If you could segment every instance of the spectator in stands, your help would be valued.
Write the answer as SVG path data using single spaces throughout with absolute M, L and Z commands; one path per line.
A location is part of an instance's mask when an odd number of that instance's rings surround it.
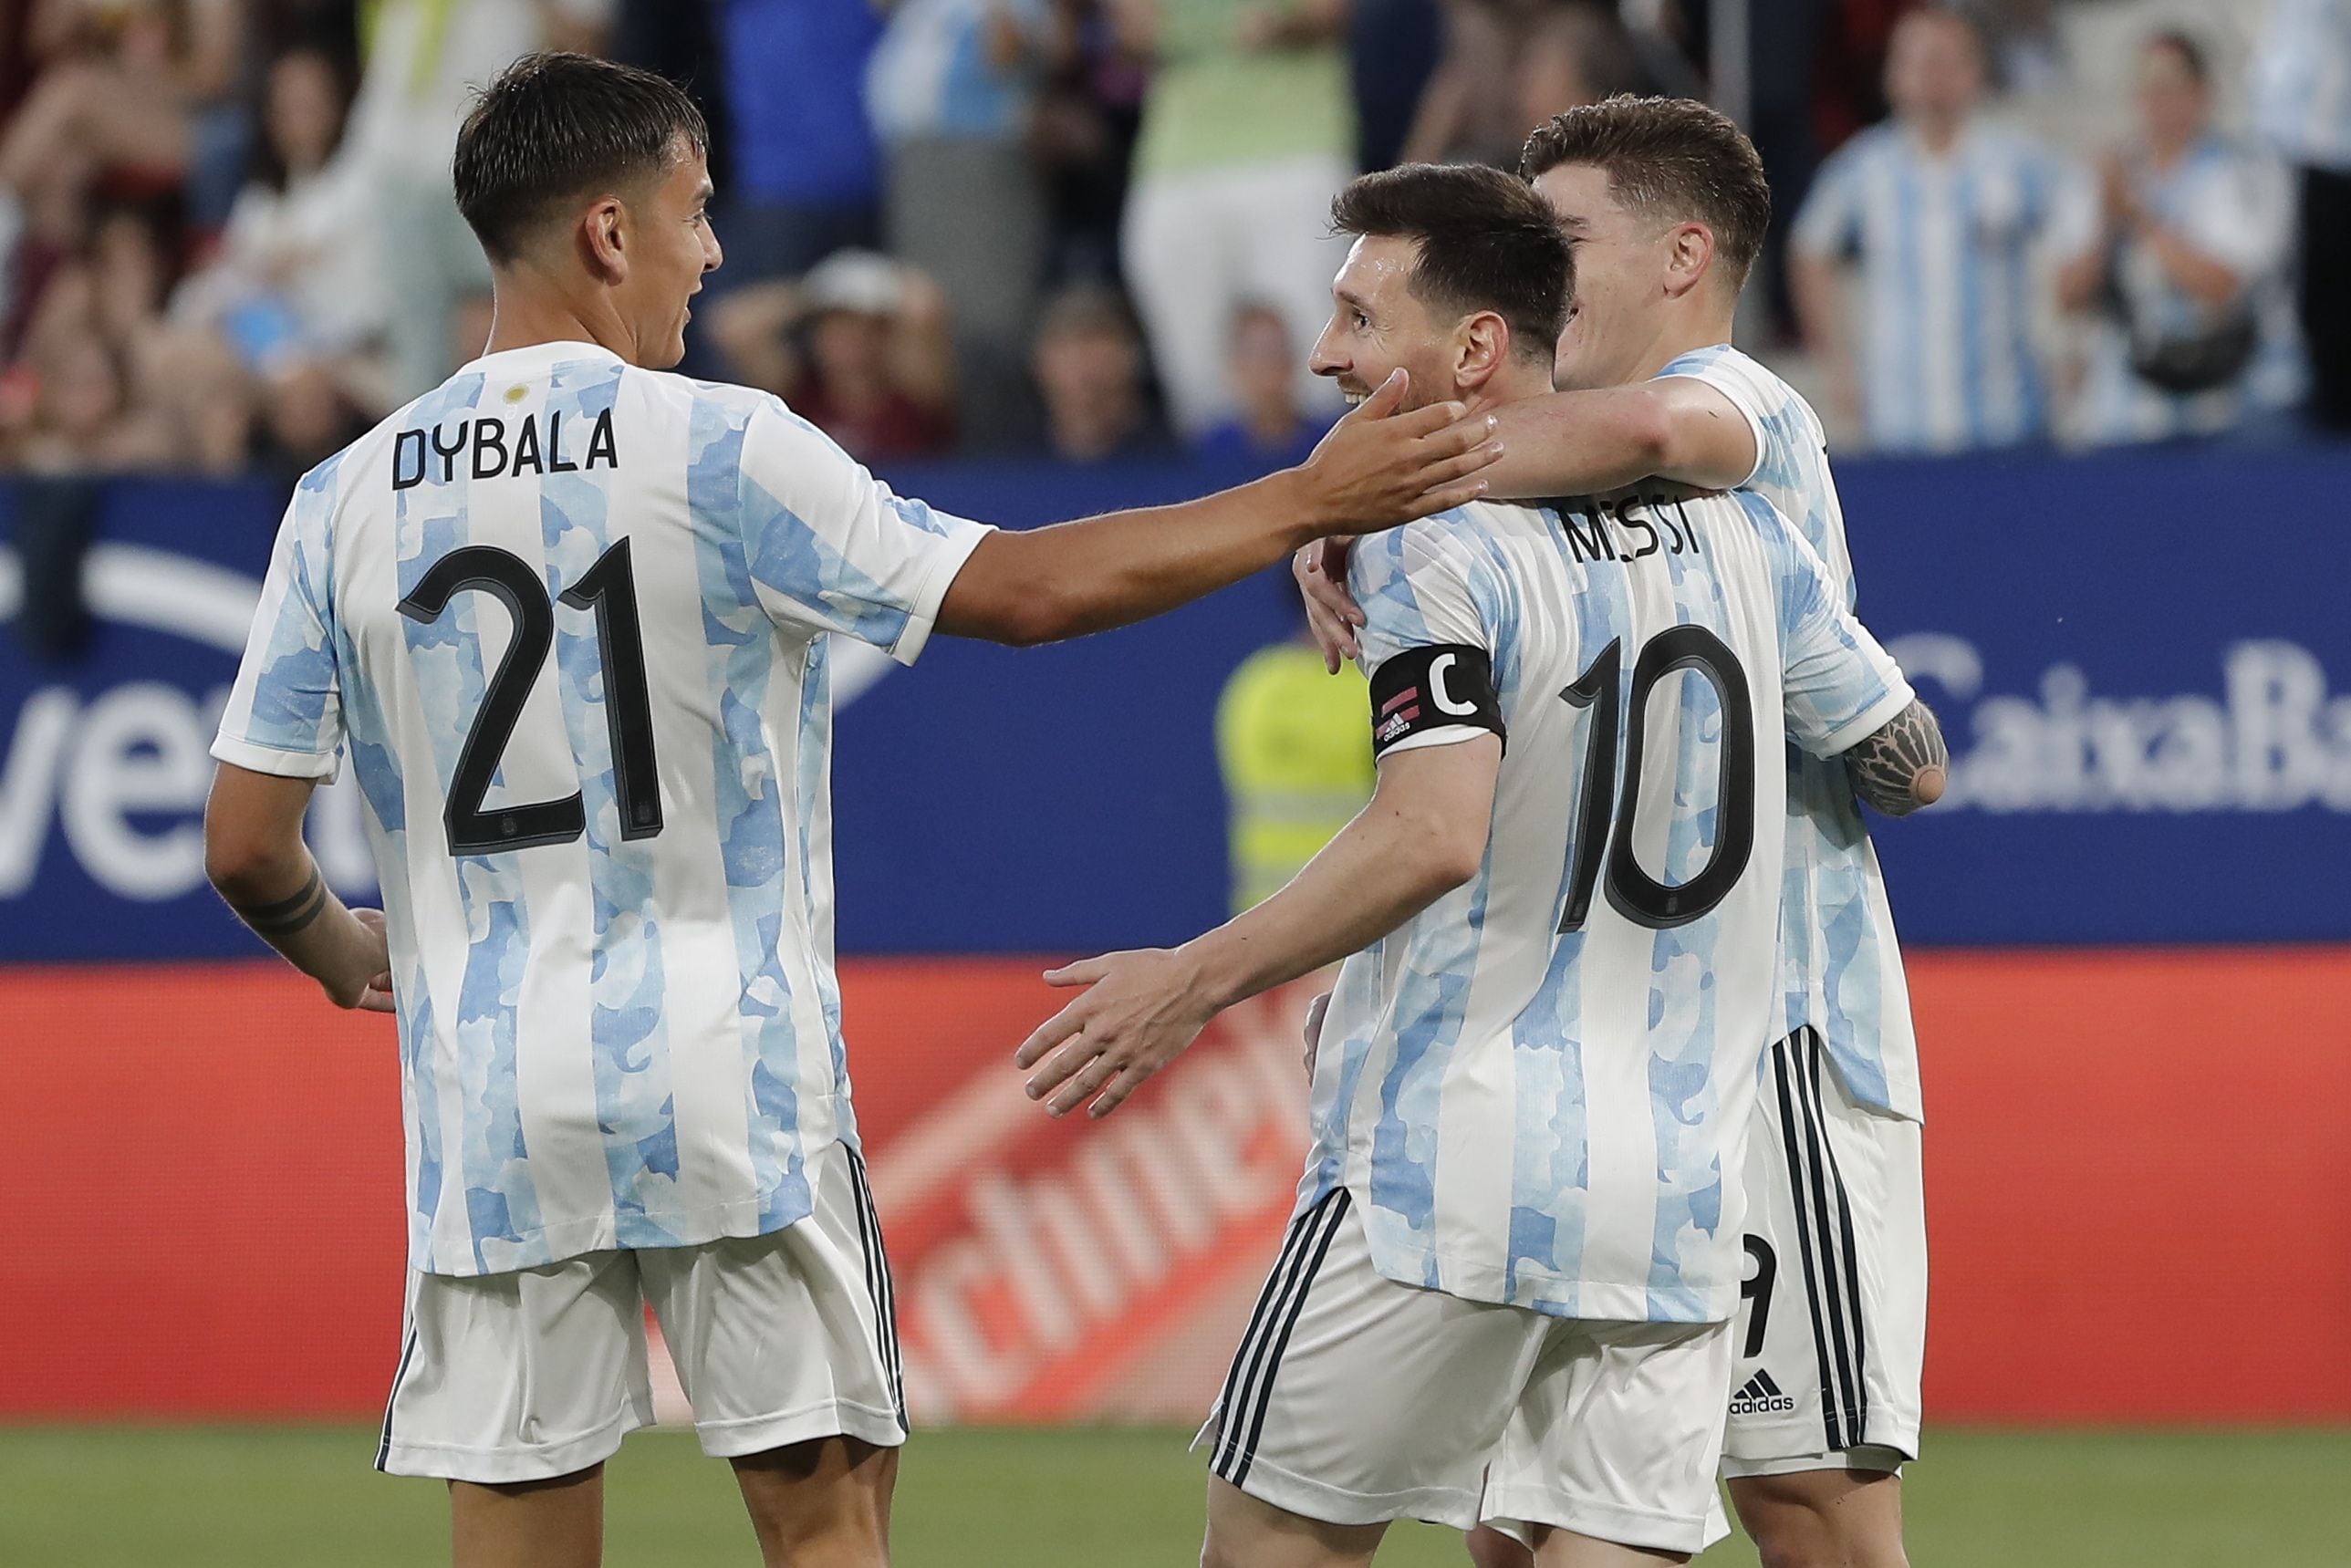
M 593 47 L 612 14 L 612 0 L 378 0 L 365 66 L 341 158 L 350 160 L 369 193 L 382 277 L 387 280 L 393 402 L 403 401 L 436 386 L 458 361 L 450 357 L 451 325 L 465 300 L 488 293 L 488 265 L 456 209 L 448 174 L 457 133 L 475 89 L 517 57 L 544 47 Z
M 2272 0 L 2254 71 L 2253 112 L 2257 131 L 2294 167 L 2299 182 L 2299 308 L 2313 374 L 2312 413 L 2321 425 L 2334 433 L 2351 434 L 2351 0 Z
M 1236 464 L 1255 464 L 1269 471 L 1301 463 L 1327 430 L 1329 422 L 1311 418 L 1300 410 L 1295 398 L 1294 369 L 1300 358 L 1280 312 L 1263 302 L 1247 302 L 1235 311 L 1228 339 L 1228 377 L 1238 409 L 1234 416 L 1208 429 L 1192 443 L 1196 454 L 1207 460 Z
M 2241 423 L 2252 410 L 2289 407 L 2301 394 L 2300 358 L 2285 266 L 2292 242 L 2293 198 L 2283 170 L 2266 152 L 2214 131 L 2207 56 L 2184 32 L 2154 35 L 2142 52 L 2137 95 L 2140 126 L 2137 140 L 2104 157 L 2098 202 L 2082 201 L 2071 256 L 2059 274 L 2060 298 L 2069 309 L 2096 312 L 2076 429 L 2085 440 L 2109 444 L 2219 433 Z
M 334 161 L 349 105 L 335 63 L 321 52 L 300 48 L 279 57 L 266 73 L 262 131 L 251 178 L 237 198 L 214 263 L 182 288 L 172 307 L 175 319 L 220 330 L 251 371 L 271 376 L 318 364 L 349 394 L 379 410 L 389 404 L 380 367 L 369 357 L 385 328 L 387 311 L 370 219 L 368 185 L 353 162 Z
M 1144 91 L 1145 72 L 1122 46 L 1119 29 L 1105 10 L 1106 0 L 1054 0 L 1048 69 L 1037 99 L 1031 139 L 1033 152 L 1046 182 L 1051 215 L 1047 277 L 1061 282 L 1113 280 L 1119 276 L 1120 232 Z
M 1048 215 L 1043 181 L 1028 144 L 1036 92 L 1052 42 L 1053 19 L 1048 0 L 896 0 L 867 81 L 873 122 L 886 150 L 885 229 L 890 251 L 939 283 L 953 316 L 957 369 L 967 414 L 987 422 L 999 411 L 1017 411 L 1027 342 L 1047 259 Z M 1010 434 L 999 422 L 965 435 L 981 445 L 995 444 Z
M 1614 9 L 1573 0 L 1442 0 L 1447 38 L 1444 55 L 1426 90 L 1402 153 L 1404 162 L 1481 162 L 1514 171 L 1528 131 L 1560 111 L 1636 87 L 1639 74 Z
M 1972 26 L 1956 12 L 1933 6 L 1908 13 L 1896 28 L 1886 78 L 1895 118 L 1850 141 L 1825 162 L 1791 234 L 1792 284 L 1803 332 L 1830 371 L 1833 402 L 1849 420 L 1857 410 L 1871 444 L 1880 450 L 1918 453 L 2005 447 L 2046 438 L 2050 427 L 2045 377 L 2036 340 L 2036 256 L 2047 246 L 2070 179 L 2061 161 L 2022 133 L 1981 118 L 1984 57 Z M 1857 371 L 1836 267 L 1850 258 L 1859 270 Z
M 104 340 L 95 335 L 78 334 L 57 339 L 45 348 L 33 363 L 34 390 L 25 423 L 11 443 L 11 468 L 39 476 L 99 475 L 167 467 L 174 455 L 166 422 L 154 411 L 135 409 L 131 401 L 129 381 L 119 357 Z
M 1063 291 L 1045 307 L 1032 356 L 1032 370 L 1043 404 L 1044 444 L 1051 455 L 1068 463 L 1092 463 L 1164 453 L 1169 444 L 1165 428 L 1155 413 L 1145 377 L 1143 342 L 1123 298 L 1104 285 L 1079 285 Z
M 711 283 L 721 290 L 801 275 L 824 256 L 842 248 L 870 248 L 880 239 L 881 162 L 869 118 L 865 88 L 869 63 L 883 29 L 872 0 L 726 0 L 719 8 L 719 49 L 724 63 L 733 188 L 722 193 L 727 204 L 716 225 L 728 255 L 728 265 Z
M 828 257 L 798 281 L 770 280 L 739 287 L 712 307 L 712 338 L 736 380 L 777 393 L 861 461 L 872 463 L 934 455 L 944 449 L 954 434 L 956 403 L 949 313 L 939 287 L 914 268 L 870 251 L 846 250 Z
M 1193 434 L 1208 427 L 1231 405 L 1223 373 L 1221 325 L 1244 299 L 1261 298 L 1281 311 L 1295 341 L 1311 341 L 1328 315 L 1330 281 L 1345 255 L 1327 228 L 1330 200 L 1351 174 L 1354 130 L 1343 39 L 1350 0 L 1118 0 L 1120 21 L 1130 47 L 1155 62 L 1134 164 L 1123 246 L 1125 266 L 1178 426 Z M 1312 407 L 1331 399 L 1301 362 L 1297 369 L 1301 400 Z

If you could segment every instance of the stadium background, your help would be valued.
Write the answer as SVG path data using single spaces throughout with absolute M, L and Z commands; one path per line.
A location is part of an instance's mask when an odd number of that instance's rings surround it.
M 1840 461 L 1863 611 L 1941 711 L 1957 758 L 1949 803 L 1879 834 L 1916 988 L 1930 1122 L 1929 1456 L 1911 1484 L 1918 1561 L 2339 1563 L 2351 1423 L 2351 695 L 2345 507 L 2351 447 L 2273 434 L 2269 441 Z M 92 457 L 58 468 L 13 424 L 0 514 L 0 1111 L 16 1232 L 0 1254 L 0 1563 L 292 1563 L 431 1560 L 433 1496 L 364 1472 L 396 1339 L 401 1238 L 396 1073 L 382 1022 L 335 1014 L 246 937 L 202 885 L 198 823 L 212 716 L 231 676 L 285 485 L 269 460 L 198 478 L 190 462 Z M 1186 936 L 1224 912 L 1228 800 L 1216 766 L 1217 699 L 1237 666 L 1296 627 L 1286 584 L 1268 579 L 1134 631 L 1032 653 L 941 643 L 912 674 L 866 664 L 846 685 L 835 778 L 846 1011 L 860 1107 L 896 1267 L 920 1440 L 901 1497 L 904 1562 L 1172 1562 L 1189 1552 L 1199 1479 L 1180 1455 L 1274 1245 L 1298 1165 L 1300 988 L 1238 1009 L 1129 1109 L 1098 1128 L 1048 1124 L 1019 1095 L 1008 1051 L 1054 1001 L 1037 974 L 1059 957 Z M 1055 460 L 1052 431 L 982 450 L 876 460 L 900 489 L 1011 526 L 1192 495 L 1263 471 L 1267 455 L 1141 442 L 1102 462 Z M 742 1549 L 718 1472 L 656 1437 L 615 1463 L 613 1561 L 655 1563 Z M 2107 45 L 2183 16 L 2242 46 L 2254 23 L 2243 7 L 2091 5 L 2060 9 L 2056 33 L 2085 84 L 2116 83 Z M 372 886 L 348 792 L 329 791 L 313 820 L 321 862 L 350 898 Z M 1696 7 L 1714 26 L 1683 51 L 1733 106 L 1771 95 L 1723 37 L 1740 6 Z M 2124 111 L 2087 92 L 2043 120 L 2087 140 Z M 1398 1559 L 1446 1561 L 1444 1542 L 1418 1539 Z M 1817 378 L 1797 345 L 1774 361 Z

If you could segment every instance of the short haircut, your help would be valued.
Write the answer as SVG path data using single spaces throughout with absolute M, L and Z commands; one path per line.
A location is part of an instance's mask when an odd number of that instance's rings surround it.
M 1588 165 L 1606 171 L 1615 200 L 1628 209 L 1665 223 L 1701 222 L 1711 230 L 1732 285 L 1741 284 L 1761 249 L 1772 214 L 1769 183 L 1754 146 L 1729 119 L 1702 102 L 1690 99 L 1620 95 L 1556 115 L 1528 137 L 1520 170 L 1529 183 L 1562 165 Z
M 535 230 L 563 215 L 565 207 L 590 197 L 642 186 L 668 173 L 681 139 L 695 153 L 706 153 L 709 137 L 705 117 L 682 88 L 653 73 L 582 55 L 551 51 L 525 56 L 502 72 L 479 96 L 460 133 L 452 170 L 459 208 L 494 263 L 512 262 Z
M 2157 31 L 2148 37 L 2144 47 L 2147 51 L 2168 50 L 2177 56 L 2191 79 L 2199 87 L 2209 86 L 2210 79 L 2210 57 L 2206 49 L 2197 37 L 2184 29 L 2168 28 Z
M 1411 238 L 1420 250 L 1407 284 L 1424 303 L 1465 315 L 1482 310 L 1498 314 L 1510 329 L 1513 351 L 1549 363 L 1566 320 L 1573 259 L 1565 235 L 1547 205 L 1523 183 L 1486 166 L 1412 164 L 1359 177 L 1343 188 L 1332 205 L 1332 227 L 1339 233 L 1359 236 Z

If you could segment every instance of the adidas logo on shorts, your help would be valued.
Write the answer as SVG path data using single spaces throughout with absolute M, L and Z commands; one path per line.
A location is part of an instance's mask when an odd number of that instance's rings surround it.
M 1729 1406 L 1729 1415 L 1739 1416 L 1794 1411 L 1795 1400 L 1781 1391 L 1766 1371 L 1760 1370 L 1734 1396 Z

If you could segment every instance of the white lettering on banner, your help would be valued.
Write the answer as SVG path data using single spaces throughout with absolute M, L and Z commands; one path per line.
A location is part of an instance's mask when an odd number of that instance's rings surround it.
M 926 1421 L 1022 1410 L 1049 1385 L 1057 1391 L 1069 1381 L 1057 1358 L 1086 1359 L 1089 1338 L 1121 1328 L 1197 1272 L 1228 1264 L 1261 1270 L 1271 1254 L 1228 1260 L 1219 1250 L 1232 1235 L 1287 1212 L 1297 1180 L 1306 1105 L 1297 1035 L 1306 997 L 1296 988 L 1229 1014 L 1154 1087 L 1106 1123 L 1071 1127 L 1079 1141 L 1056 1162 L 1016 1173 L 1007 1167 L 1016 1144 L 1034 1132 L 1037 1112 L 1010 1083 L 982 1080 L 992 1098 L 1009 1096 L 1031 1119 L 960 1118 L 970 1091 L 950 1094 L 915 1128 L 877 1151 L 874 1165 L 885 1228 L 911 1219 L 886 1180 L 902 1149 L 917 1149 L 940 1137 L 946 1123 L 982 1129 L 960 1185 L 923 1180 L 919 1192 L 960 1208 L 952 1234 L 898 1263 L 909 1396 Z
M 35 694 L 20 711 L 0 777 L 0 899 L 18 896 L 29 886 L 37 872 L 53 812 L 59 758 L 64 751 L 80 706 L 72 692 L 49 687 Z
M 180 689 L 157 683 L 136 683 L 113 688 L 89 706 L 74 741 L 59 809 L 68 839 L 81 864 L 101 886 L 119 896 L 148 901 L 178 897 L 201 884 L 204 873 L 203 830 L 197 818 L 212 773 L 207 734 L 193 704 Z M 168 814 L 174 820 L 156 831 L 143 831 L 131 821 L 134 814 Z
M 2193 694 L 2135 697 L 2093 696 L 2085 673 L 2071 663 L 2049 666 L 2040 678 L 2038 696 L 1978 695 L 1983 662 L 1972 643 L 1943 633 L 1896 638 L 1888 647 L 1917 680 L 1940 685 L 1959 705 L 1944 705 L 1944 729 L 1954 746 L 1949 789 L 1942 809 L 1971 807 L 1987 812 L 2198 811 L 2283 811 L 2313 807 L 2351 813 L 2351 695 L 2331 695 L 2325 669 L 2308 648 L 2283 640 L 2247 641 L 2230 647 L 2222 659 L 2222 697 Z
M 123 683 L 84 703 L 73 689 L 56 685 L 34 691 L 16 715 L 0 765 L 0 900 L 22 896 L 38 876 L 53 823 L 62 828 L 66 847 L 90 879 L 112 896 L 136 902 L 169 901 L 194 893 L 203 885 L 201 815 L 213 770 L 208 746 L 229 692 L 224 685 L 199 701 L 180 686 L 146 679 Z M 85 565 L 84 588 L 95 617 L 182 638 L 235 657 L 240 654 L 260 588 L 256 580 L 206 562 L 131 545 L 100 544 L 92 549 Z M 347 770 L 341 779 L 315 795 L 306 831 L 328 882 L 345 896 L 370 897 L 377 889 L 361 797 Z M 21 574 L 13 553 L 0 549 L 0 623 L 14 618 L 22 601 Z

